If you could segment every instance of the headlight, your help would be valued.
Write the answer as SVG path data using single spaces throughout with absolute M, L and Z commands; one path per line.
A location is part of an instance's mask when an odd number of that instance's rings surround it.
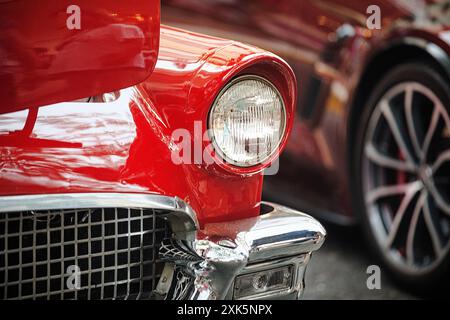
M 210 136 L 217 154 L 228 163 L 241 167 L 249 167 L 257 165 L 266 161 L 277 151 L 284 134 L 286 119 L 286 113 L 284 104 L 280 94 L 273 84 L 263 78 L 255 76 L 242 76 L 232 81 L 220 92 L 211 109 L 209 116 L 209 122 Z

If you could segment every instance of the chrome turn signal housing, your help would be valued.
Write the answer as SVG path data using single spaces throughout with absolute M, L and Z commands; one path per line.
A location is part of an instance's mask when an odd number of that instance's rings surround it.
M 292 286 L 294 275 L 294 267 L 291 265 L 279 268 L 271 269 L 243 275 L 236 278 L 234 288 L 234 299 L 247 299 L 261 295 L 267 295 L 275 292 L 286 291 L 290 290 Z

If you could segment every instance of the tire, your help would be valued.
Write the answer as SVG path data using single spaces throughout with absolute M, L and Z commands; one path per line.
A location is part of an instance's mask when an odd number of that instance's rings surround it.
M 371 92 L 361 114 L 357 128 L 352 164 L 353 171 L 352 178 L 354 208 L 361 221 L 362 228 L 370 247 L 384 270 L 399 284 L 415 293 L 429 295 L 444 291 L 448 294 L 450 275 L 450 214 L 448 210 L 450 206 L 450 156 L 450 127 L 450 88 L 449 81 L 430 65 L 419 61 L 404 64 L 396 67 L 384 75 Z M 436 129 L 433 136 L 430 132 L 432 128 Z

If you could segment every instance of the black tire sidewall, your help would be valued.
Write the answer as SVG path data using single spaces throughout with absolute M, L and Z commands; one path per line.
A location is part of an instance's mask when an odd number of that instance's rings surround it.
M 433 67 L 423 63 L 417 62 L 411 62 L 399 66 L 386 73 L 384 77 L 377 83 L 371 92 L 359 118 L 359 123 L 357 126 L 356 136 L 352 162 L 352 176 L 353 204 L 355 212 L 361 223 L 365 235 L 371 250 L 392 277 L 402 285 L 418 293 L 436 293 L 436 289 L 443 289 L 447 291 L 443 286 L 449 283 L 444 280 L 450 280 L 450 253 L 445 257 L 438 266 L 429 272 L 418 275 L 413 275 L 407 274 L 398 269 L 398 267 L 386 258 L 376 239 L 369 221 L 364 199 L 364 194 L 362 180 L 362 160 L 366 131 L 370 118 L 382 96 L 390 89 L 394 86 L 401 83 L 412 81 L 420 83 L 430 89 L 442 102 L 448 112 L 450 105 L 450 90 L 448 81 L 437 72 Z

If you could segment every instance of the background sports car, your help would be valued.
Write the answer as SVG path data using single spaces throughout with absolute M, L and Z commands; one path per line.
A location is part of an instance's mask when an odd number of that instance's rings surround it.
M 266 179 L 265 188 L 268 195 L 298 207 L 301 198 L 302 206 L 317 215 L 342 224 L 360 222 L 372 248 L 387 270 L 400 282 L 414 289 L 430 290 L 441 284 L 448 284 L 450 234 L 450 1 L 296 0 L 162 0 L 162 22 L 185 28 L 243 41 L 272 51 L 286 59 L 293 68 L 299 81 L 298 107 L 293 132 L 285 154 L 281 160 L 279 173 Z

